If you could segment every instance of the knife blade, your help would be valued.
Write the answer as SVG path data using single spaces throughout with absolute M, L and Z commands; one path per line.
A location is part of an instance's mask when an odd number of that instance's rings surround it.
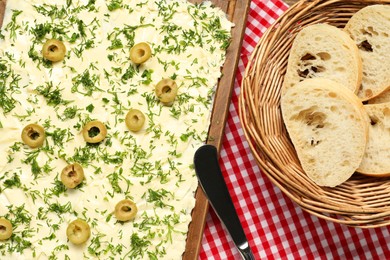
M 250 260 L 254 259 L 254 257 L 244 232 L 225 182 L 218 162 L 218 155 L 216 147 L 211 145 L 203 145 L 195 151 L 194 160 L 195 171 L 201 187 L 209 201 L 216 214 L 228 231 L 233 240 L 234 243 L 243 257 L 243 259 Z

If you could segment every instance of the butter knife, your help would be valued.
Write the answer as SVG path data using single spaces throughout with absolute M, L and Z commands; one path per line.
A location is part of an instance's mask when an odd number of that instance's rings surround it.
M 194 160 L 195 170 L 201 187 L 206 195 L 212 207 L 221 221 L 225 226 L 232 238 L 234 243 L 245 260 L 253 260 L 255 259 L 252 252 L 235 209 L 220 168 L 218 160 L 218 155 L 216 147 L 211 145 L 203 145 L 195 151 Z

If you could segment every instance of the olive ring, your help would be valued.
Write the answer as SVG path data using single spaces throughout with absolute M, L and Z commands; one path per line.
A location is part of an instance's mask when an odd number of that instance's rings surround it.
M 66 50 L 66 49 L 65 45 L 60 41 L 55 39 L 51 39 L 47 41 L 46 41 L 42 48 L 42 54 L 44 58 L 48 60 L 53 62 L 57 62 L 63 60 L 65 56 Z
M 105 139 L 105 138 L 107 134 L 107 129 L 105 125 L 101 122 L 96 120 L 95 121 L 91 121 L 86 124 L 83 128 L 82 133 L 85 141 L 89 143 L 98 143 Z
M 125 121 L 126 124 L 129 130 L 136 132 L 140 130 L 142 130 L 141 129 L 145 122 L 145 116 L 140 110 L 136 109 L 130 109 L 126 116 Z
M 114 213 L 116 218 L 120 221 L 129 221 L 135 218 L 136 215 L 138 211 L 136 204 L 132 201 L 128 199 L 125 199 L 120 201 L 116 204 Z
M 12 233 L 13 233 L 13 229 L 12 225 L 10 221 L 4 218 L 0 218 L 0 241 L 5 240 L 6 240 L 11 237 Z
M 21 136 L 23 142 L 31 148 L 35 148 L 40 147 L 43 145 L 45 138 L 45 131 L 43 127 L 37 124 L 29 124 L 23 128 Z
M 72 189 L 79 185 L 84 179 L 84 172 L 82 166 L 77 163 L 73 163 L 75 164 L 70 164 L 68 165 L 62 170 L 61 175 L 61 181 L 67 188 L 71 188 Z
M 76 245 L 79 245 L 85 242 L 89 239 L 91 232 L 89 224 L 85 221 L 81 219 L 76 219 L 69 224 L 66 231 L 66 234 L 70 242 L 71 242 Z
M 160 102 L 167 106 L 173 105 L 172 104 L 176 97 L 178 90 L 178 89 L 177 85 L 175 81 L 169 78 L 159 81 L 155 88 L 156 95 Z
M 151 50 L 150 46 L 146 43 L 144 41 L 133 46 L 130 51 L 130 60 L 136 64 L 141 64 L 147 61 L 151 56 Z

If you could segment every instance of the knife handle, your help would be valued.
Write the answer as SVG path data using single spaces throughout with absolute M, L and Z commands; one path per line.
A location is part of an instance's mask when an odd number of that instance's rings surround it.
M 241 250 L 244 245 L 248 245 L 247 239 L 244 232 L 234 206 L 223 177 L 221 170 L 219 166 L 217 148 L 211 145 L 204 145 L 197 150 L 194 157 L 194 163 L 199 182 L 209 201 L 215 212 L 230 234 L 236 246 Z

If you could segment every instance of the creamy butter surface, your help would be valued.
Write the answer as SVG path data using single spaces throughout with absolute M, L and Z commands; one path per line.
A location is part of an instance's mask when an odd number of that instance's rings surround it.
M 224 13 L 207 2 L 197 5 L 178 0 L 113 0 L 109 1 L 97 0 L 9 0 L 0 38 L 0 216 L 10 220 L 14 227 L 12 238 L 0 242 L 0 259 L 179 259 L 184 251 L 197 182 L 192 163 L 194 151 L 206 140 L 213 96 L 230 38 L 231 23 L 227 20 Z M 91 228 L 91 237 L 84 245 L 76 246 L 67 240 L 66 231 L 68 224 L 78 218 L 86 220 Z M 66 189 L 58 177 L 66 165 L 75 162 L 83 166 L 86 179 L 76 189 Z M 31 149 L 21 141 L 21 130 L 31 122 L 45 127 L 46 138 L 42 148 Z M 154 90 L 157 83 L 164 78 L 174 79 L 178 86 L 178 94 L 172 106 L 165 106 L 159 102 Z M 82 126 L 92 120 L 99 120 L 107 126 L 108 134 L 103 143 L 87 144 L 82 137 Z M 65 44 L 67 51 L 64 61 L 52 63 L 42 58 L 41 49 L 45 41 L 52 38 L 59 39 Z M 131 199 L 139 208 L 134 221 L 118 222 L 113 213 L 116 203 L 125 198 Z M 145 64 L 135 65 L 129 60 L 129 50 L 138 42 L 147 42 L 152 48 L 152 56 Z M 147 119 L 141 131 L 135 133 L 128 130 L 124 120 L 130 108 L 140 109 Z

